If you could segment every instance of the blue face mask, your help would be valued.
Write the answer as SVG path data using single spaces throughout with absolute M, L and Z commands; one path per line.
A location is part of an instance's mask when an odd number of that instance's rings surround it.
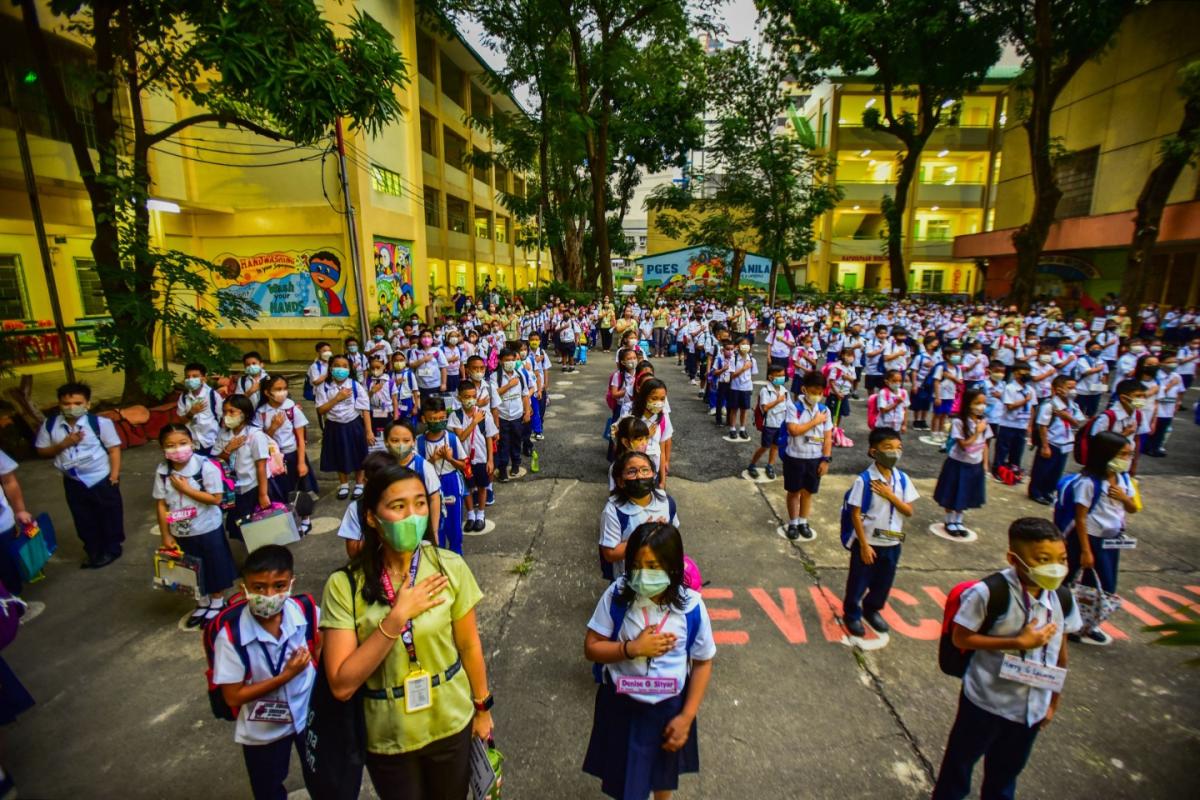
M 784 385 L 786 381 L 786 377 L 776 377 L 771 379 L 772 384 L 776 386 L 780 386 Z
M 186 378 L 184 382 L 185 387 L 190 391 L 195 392 L 202 386 L 202 379 L 194 377 Z
M 344 380 L 349 377 L 350 370 L 345 367 L 335 367 L 331 369 L 331 374 L 334 379 L 340 381 Z
M 1075 349 L 1074 345 L 1069 343 L 1061 344 L 1061 349 L 1065 352 L 1071 352 Z

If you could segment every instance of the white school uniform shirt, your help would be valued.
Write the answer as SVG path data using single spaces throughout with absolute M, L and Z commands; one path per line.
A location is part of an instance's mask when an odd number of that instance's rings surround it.
M 804 400 L 790 406 L 786 424 L 805 424 L 823 412 L 828 417 L 825 421 L 813 427 L 800 436 L 795 436 L 789 432 L 786 450 L 787 457 L 796 458 L 815 459 L 823 456 L 823 445 L 825 434 L 833 429 L 831 415 L 822 402 L 810 408 Z
M 166 501 L 168 513 L 190 508 L 196 509 L 196 515 L 189 520 L 186 532 L 177 529 L 175 525 L 169 526 L 172 535 L 178 538 L 209 533 L 221 527 L 223 514 L 219 504 L 202 503 L 178 492 L 169 479 L 171 473 L 184 477 L 191 488 L 221 497 L 224 492 L 223 471 L 206 457 L 194 455 L 181 470 L 173 471 L 170 464 L 164 461 L 155 469 L 152 498 Z M 0 524 L 0 530 L 6 529 Z
M 886 338 L 882 340 L 872 336 L 867 342 L 863 352 L 864 360 L 864 374 L 868 376 L 883 376 L 885 369 L 883 359 L 886 353 L 889 340 Z
M 620 676 L 674 678 L 678 693 L 683 691 L 687 679 L 689 660 L 707 661 L 715 657 L 716 651 L 709 615 L 699 593 L 681 588 L 682 610 L 661 607 L 639 597 L 631 603 L 620 625 L 618 641 L 634 640 L 646 626 L 657 628 L 665 614 L 667 618 L 660 632 L 675 635 L 675 646 L 671 651 L 653 659 L 637 658 L 603 665 L 604 670 L 615 679 Z M 606 639 L 610 636 L 616 624 L 610 613 L 613 594 L 624 586 L 624 579 L 614 581 L 601 597 L 587 627 Z M 691 650 L 687 653 L 687 629 L 686 614 L 696 607 L 700 608 L 700 622 Z M 639 702 L 653 705 L 667 699 L 669 695 L 630 694 L 629 697 Z
M 192 418 L 187 424 L 195 444 L 199 448 L 211 448 L 218 432 L 222 414 L 223 402 L 217 392 L 207 385 L 202 385 L 197 393 L 185 392 L 180 395 L 177 404 L 177 414 L 182 417 L 198 400 L 206 401 L 206 407 Z
M 471 414 L 460 408 L 448 416 L 448 427 L 456 436 L 474 464 L 486 464 L 488 451 L 488 439 L 498 435 L 498 429 L 491 414 L 484 412 L 482 421 L 478 423 L 472 431 L 469 439 L 464 441 L 462 433 L 471 422 Z
M 381 358 L 385 363 L 390 361 L 393 351 L 391 344 L 384 338 L 377 342 L 373 340 L 366 343 L 365 348 L 365 354 L 369 361 Z
M 710 371 L 717 379 L 718 383 L 730 383 L 731 379 L 731 370 L 735 356 L 731 355 L 727 359 L 723 351 L 715 356 Z
M 893 369 L 904 371 L 908 368 L 911 357 L 911 350 L 907 344 L 907 340 L 900 342 L 890 338 L 884 349 L 883 372 Z M 902 355 L 889 361 L 885 358 L 893 355 L 900 352 Z
M 412 399 L 419 389 L 416 378 L 411 369 L 406 366 L 404 369 L 398 372 L 394 371 L 390 372 L 395 393 L 396 400 L 400 401 Z
M 288 599 L 283 608 L 280 635 L 278 641 L 262 627 L 248 608 L 244 608 L 238 620 L 240 638 L 249 662 L 249 675 L 226 630 L 221 630 L 216 637 L 213 666 L 213 682 L 218 685 L 229 684 L 258 683 L 275 677 L 274 666 L 286 663 L 291 654 L 307 645 L 309 635 L 304 613 L 296 600 Z M 249 722 L 249 713 L 257 700 L 240 707 L 235 730 L 235 742 L 245 745 L 259 745 L 270 744 L 294 733 L 302 733 L 306 728 L 309 701 L 316 674 L 315 666 L 311 662 L 305 669 L 277 690 L 258 699 L 287 701 L 292 717 L 292 723 Z M 316 616 L 319 621 L 320 610 L 318 606 Z
M 1052 382 L 1057 376 L 1057 372 L 1052 363 L 1048 364 L 1044 364 L 1035 360 L 1031 362 L 1031 374 L 1035 379 L 1033 384 L 1039 400 L 1045 399 L 1051 396 L 1052 392 Z M 1038 378 L 1044 374 L 1045 377 Z
M 370 401 L 366 390 L 364 386 L 351 378 L 338 382 L 331 379 L 317 387 L 316 396 L 316 405 L 321 406 L 328 402 L 343 388 L 350 390 L 350 395 L 337 403 L 326 414 L 326 420 L 342 424 L 346 424 L 361 416 L 361 412 L 370 410 Z
M 256 462 L 269 458 L 269 445 L 270 439 L 265 432 L 252 424 L 243 425 L 240 434 L 236 434 L 227 428 L 222 428 L 217 437 L 214 452 L 223 452 L 227 444 L 238 435 L 245 435 L 247 441 L 230 455 L 229 462 L 236 475 L 235 480 L 236 491 L 241 494 L 257 487 L 257 477 Z
M 391 417 L 394 413 L 397 388 L 390 374 L 385 371 L 381 376 L 370 375 L 366 377 L 363 383 L 368 395 L 371 414 L 375 417 Z
M 1101 357 L 1108 361 L 1113 361 L 1117 359 L 1117 355 L 1120 342 L 1120 338 L 1117 331 L 1110 331 L 1104 330 L 1097 334 L 1095 338 L 1097 342 L 1101 344 L 1102 348 Z
M 1052 360 L 1052 364 L 1060 375 L 1065 375 L 1076 379 L 1081 369 L 1081 356 L 1073 350 L 1069 352 L 1060 349 L 1053 354 Z
M 670 440 L 673 436 L 673 428 L 668 407 L 664 405 L 664 410 L 657 414 L 642 418 L 650 433 L 645 453 L 652 461 L 656 472 L 660 467 L 660 459 L 663 443 Z
M 51 430 L 47 433 L 46 424 L 39 425 L 34 447 L 42 448 L 57 444 L 76 431 L 82 431 L 83 437 L 79 443 L 67 448 L 54 457 L 53 465 L 65 475 L 79 481 L 89 488 L 108 478 L 110 471 L 108 448 L 121 446 L 121 441 L 112 421 L 105 417 L 96 417 L 99 430 L 98 437 L 86 417 L 82 416 L 74 420 L 75 425 L 70 425 L 64 415 L 60 414 L 53 418 Z
M 750 355 L 743 355 L 736 351 L 731 361 L 731 374 L 744 367 L 748 361 L 751 368 L 741 374 L 731 377 L 731 391 L 751 391 L 753 386 L 753 376 L 759 373 L 756 359 Z
M 317 358 L 308 368 L 306 373 L 310 384 L 313 386 L 315 395 L 316 388 L 320 385 L 314 382 L 329 373 L 329 362 Z
M 456 468 L 448 460 L 433 460 L 432 454 L 444 446 L 450 446 L 450 441 L 447 432 L 443 432 L 442 438 L 435 440 L 430 440 L 427 433 L 421 435 L 417 440 L 418 448 L 418 453 L 427 465 L 431 465 L 439 477 L 455 472 Z M 455 435 L 455 445 L 451 447 L 453 457 L 457 460 L 464 460 L 467 456 L 467 452 L 462 442 Z
M 956 397 L 958 386 L 954 379 L 962 380 L 962 371 L 959 365 L 948 362 L 944 362 L 934 368 L 935 374 L 936 396 L 939 401 L 952 400 Z
M 4 491 L 0 487 L 0 533 L 6 532 L 15 527 L 15 513 Z M 17 469 L 19 465 L 1 449 L 0 451 L 0 477 L 9 475 Z
M 244 373 L 237 379 L 233 393 L 246 396 L 250 401 L 253 406 L 257 406 L 261 398 L 261 389 L 266 386 L 269 381 L 270 377 L 266 370 L 265 369 L 257 376 L 250 376 Z M 258 380 L 259 390 L 251 393 L 246 392 L 248 388 Z
M 1077 381 L 1077 392 L 1082 395 L 1094 395 L 1104 393 L 1107 384 L 1105 379 L 1108 371 L 1107 364 L 1098 356 L 1094 358 L 1085 354 L 1079 358 L 1079 377 Z M 1099 371 L 1088 375 L 1081 374 L 1087 371 L 1099 366 Z
M 787 389 L 782 386 L 769 385 L 759 389 L 758 404 L 764 408 L 780 396 L 785 399 L 764 413 L 764 427 L 771 428 L 778 428 L 782 426 L 787 418 L 791 400 L 790 394 Z
M 651 493 L 651 499 L 645 507 L 631 501 L 622 502 L 615 497 L 610 497 L 602 510 L 599 541 L 599 547 L 615 548 L 628 539 L 636 528 L 648 520 L 658 518 L 664 518 L 677 528 L 680 524 L 677 512 L 674 516 L 670 516 L 670 503 L 666 493 L 656 490 Z M 612 562 L 613 575 L 619 577 L 624 574 L 624 561 Z M 623 528 L 617 510 L 628 516 L 628 522 Z
M 1047 426 L 1047 439 L 1050 446 L 1064 452 L 1071 450 L 1075 439 L 1075 429 L 1055 414 L 1064 411 L 1068 412 L 1072 418 L 1081 424 L 1085 419 L 1082 411 L 1073 400 L 1064 401 L 1056 396 L 1045 401 L 1039 406 L 1035 420 L 1035 426 Z
M 368 370 L 369 366 L 369 362 L 365 355 L 361 352 L 354 352 L 346 355 L 351 371 L 351 375 L 355 377 L 359 377 L 365 374 Z
M 1023 653 L 1025 658 L 1056 667 L 1065 634 L 1077 632 L 1082 626 L 1077 604 L 1072 603 L 1071 615 L 1065 618 L 1056 592 L 1043 590 L 1036 599 L 1022 587 L 1013 568 L 1009 567 L 1001 571 L 1009 584 L 1009 602 L 1007 608 L 988 630 L 981 630 L 988 605 L 989 591 L 985 582 L 981 580 L 963 592 L 954 622 L 974 632 L 997 637 L 1015 637 L 1028 620 L 1039 628 L 1050 622 L 1057 624 L 1057 632 L 1044 647 Z M 1035 726 L 1045 718 L 1051 701 L 1051 691 L 1000 678 L 1000 668 L 1007 651 L 975 650 L 963 678 L 963 691 L 971 702 L 988 712 L 1025 726 Z M 1029 604 L 1028 616 L 1025 607 L 1027 597 Z
M 433 344 L 430 348 L 415 348 L 409 352 L 409 363 L 410 367 L 416 359 L 427 356 L 433 356 L 432 360 L 415 367 L 415 371 L 419 387 L 423 389 L 439 389 L 441 385 L 441 369 L 449 369 L 444 354 L 441 348 Z
M 785 328 L 784 330 L 773 329 L 767 336 L 767 340 L 769 344 L 769 355 L 773 358 L 787 358 L 791 352 L 794 345 L 794 339 L 791 331 Z
M 794 350 L 792 354 L 792 362 L 798 372 L 803 372 L 810 371 L 816 367 L 817 360 L 816 351 L 810 346 L 798 345 Z
M 1182 379 L 1175 373 L 1161 383 L 1157 406 L 1157 419 L 1172 419 L 1176 412 L 1179 396 L 1184 392 Z
M 878 495 L 872 495 L 866 512 L 862 517 L 863 528 L 869 544 L 874 547 L 887 547 L 901 544 L 900 540 L 876 534 L 876 530 L 902 532 L 904 517 L 888 499 Z M 889 479 L 885 479 L 876 464 L 872 463 L 867 471 L 870 481 L 877 480 L 888 484 L 894 494 L 906 503 L 913 503 L 919 496 L 911 478 L 897 468 L 893 468 Z M 848 505 L 862 508 L 864 492 L 871 492 L 869 485 L 865 484 L 861 474 L 855 478 L 846 501 Z
M 975 382 L 982 380 L 986 377 L 990 362 L 986 355 L 982 353 L 977 354 L 973 353 L 969 353 L 964 356 L 962 364 L 963 376 L 966 381 Z
M 1112 431 L 1124 436 L 1127 428 L 1132 427 L 1133 431 L 1127 438 L 1132 444 L 1137 435 L 1150 432 L 1150 418 L 1146 409 L 1135 410 L 1133 414 L 1127 413 L 1121 403 L 1117 402 L 1109 409 L 1100 413 L 1091 429 L 1091 436 L 1103 431 Z
M 447 368 L 447 376 L 452 375 L 456 376 L 460 374 L 460 370 L 465 361 L 465 357 L 462 355 L 461 344 L 452 346 L 447 344 L 441 348 L 442 352 L 442 359 L 446 362 Z
M 904 423 L 905 415 L 910 403 L 908 391 L 901 387 L 896 393 L 885 385 L 880 391 L 877 403 L 879 408 L 896 404 L 894 408 L 879 414 L 878 419 L 879 426 L 892 428 L 898 431 Z
M 1177 375 L 1184 376 L 1195 376 L 1197 365 L 1197 361 L 1194 357 L 1198 354 L 1190 346 L 1186 345 L 1181 347 L 1177 351 L 1177 356 L 1180 362 L 1176 372 Z M 1193 359 L 1187 361 L 1184 359 Z
M 1020 338 L 1016 336 L 1001 335 L 996 341 L 993 351 L 994 359 L 1010 368 L 1014 363 L 1016 354 L 1021 348 Z
M 853 387 L 853 383 L 857 376 L 856 368 L 852 365 L 847 365 L 839 361 L 834 363 L 830 368 L 828 374 L 828 380 L 840 396 L 847 396 L 851 391 Z
M 523 398 L 529 396 L 532 392 L 532 387 L 529 382 L 519 370 L 507 374 L 502 370 L 498 370 L 490 379 L 491 392 L 494 397 L 498 398 L 496 406 L 501 419 L 509 421 L 519 420 L 523 418 L 524 410 Z M 515 379 L 515 384 L 505 392 L 501 392 L 501 387 L 509 383 Z
M 961 419 L 955 417 L 951 425 L 951 438 L 955 441 L 955 445 L 948 454 L 951 459 L 968 464 L 981 464 L 987 442 L 994 437 L 992 431 L 985 421 L 970 420 L 965 427 Z M 964 446 L 963 441 L 974 434 L 978 425 L 984 426 L 984 433 L 969 445 Z
M 1004 407 L 1000 422 L 1000 426 L 1015 428 L 1026 428 L 1031 417 L 1033 409 L 1036 403 L 1036 395 L 1034 389 L 1030 386 L 1023 386 L 1015 381 L 1010 381 L 1005 384 L 1001 400 Z M 1023 404 L 1011 410 L 1008 405 L 1024 400 Z
M 300 406 L 288 398 L 277 408 L 272 407 L 269 403 L 259 407 L 255 412 L 255 424 L 265 432 L 269 427 L 276 413 L 281 413 L 284 417 L 283 421 L 274 434 L 269 434 L 277 443 L 281 452 L 287 455 L 297 451 L 297 445 L 296 429 L 301 429 L 307 426 L 308 422 Z

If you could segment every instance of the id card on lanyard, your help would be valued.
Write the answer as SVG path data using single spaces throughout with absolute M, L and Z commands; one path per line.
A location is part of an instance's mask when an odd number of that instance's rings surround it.
M 257 700 L 250 704 L 247 716 L 247 722 L 258 722 L 272 724 L 292 724 L 294 720 L 289 703 L 285 699 L 272 698 Z M 288 655 L 286 641 L 280 644 L 278 660 L 273 662 L 263 641 L 257 641 L 265 662 L 274 678 L 281 674 L 284 663 Z
M 411 671 L 404 681 L 404 700 L 406 713 L 413 713 L 431 708 L 433 704 L 432 695 L 432 679 L 430 674 L 421 668 L 416 653 L 413 632 L 413 622 L 410 617 L 401 631 L 400 637 L 408 656 Z M 385 568 L 381 574 L 381 581 L 389 606 L 394 605 L 396 593 L 390 577 Z M 421 558 L 420 544 L 414 552 L 410 563 L 408 583 L 410 588 L 414 585 Z
M 1065 682 L 1067 669 L 1047 664 L 1048 645 L 1043 645 L 1040 649 L 1042 653 L 1041 663 L 1031 658 L 1027 658 L 1025 651 L 1021 651 L 1020 656 L 1009 653 L 1004 654 L 999 673 L 999 677 L 1037 689 L 1049 690 L 1054 693 L 1061 693 Z M 1025 625 L 1030 622 L 1030 601 L 1028 592 L 1022 589 L 1022 594 L 1025 613 Z

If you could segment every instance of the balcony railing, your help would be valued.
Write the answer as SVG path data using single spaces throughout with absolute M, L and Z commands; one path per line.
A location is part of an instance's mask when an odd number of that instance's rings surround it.
M 990 143 L 991 125 L 985 126 L 949 126 L 936 128 L 925 146 L 925 152 L 937 152 L 943 149 L 965 151 L 976 151 L 988 149 Z M 860 124 L 840 124 L 838 131 L 838 149 L 846 150 L 879 149 L 885 151 L 894 151 L 902 148 L 900 141 L 890 134 L 865 128 Z
M 986 185 L 982 183 L 976 183 L 956 182 L 952 184 L 929 182 L 918 184 L 917 197 L 920 206 L 927 206 L 933 204 L 950 207 L 960 207 L 983 208 Z

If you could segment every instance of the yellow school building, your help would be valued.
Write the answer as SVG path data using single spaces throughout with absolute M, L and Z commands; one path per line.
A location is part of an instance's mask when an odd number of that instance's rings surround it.
M 502 169 L 473 169 L 462 160 L 470 151 L 492 151 L 492 141 L 466 124 L 467 115 L 522 111 L 513 98 L 487 90 L 488 66 L 457 32 L 429 28 L 419 23 L 413 1 L 358 0 L 324 8 L 333 23 L 346 22 L 357 9 L 369 14 L 390 31 L 408 66 L 409 82 L 399 90 L 403 116 L 375 136 L 346 130 L 347 177 L 357 224 L 353 235 L 347 226 L 336 153 L 328 141 L 300 147 L 213 124 L 190 127 L 151 150 L 152 243 L 198 256 L 214 264 L 213 287 L 231 287 L 260 306 L 260 318 L 247 328 L 221 328 L 220 335 L 273 361 L 309 359 L 315 341 L 358 333 L 359 304 L 364 301 L 370 320 L 416 313 L 424 319 L 445 309 L 456 286 L 472 294 L 486 285 L 510 291 L 552 280 L 550 255 L 537 253 L 516 246 L 516 222 L 496 194 L 502 190 L 523 194 L 524 178 Z M 93 232 L 90 205 L 65 138 L 50 115 L 36 80 L 18 83 L 59 298 L 68 327 L 105 319 L 107 310 L 90 250 Z M 0 321 L 33 326 L 52 318 L 49 292 L 23 181 L 12 113 L 0 111 Z M 0 8 L 0 30 L 19 75 L 34 68 L 20 31 L 19 10 Z M 195 113 L 181 97 L 145 97 L 141 107 L 152 131 Z M 89 57 L 79 46 L 55 37 L 54 48 L 68 57 Z M 357 240 L 362 298 L 358 297 L 350 236 Z M 81 96 L 75 111 L 87 126 L 87 101 Z M 58 23 L 43 10 L 42 25 L 56 28 Z

